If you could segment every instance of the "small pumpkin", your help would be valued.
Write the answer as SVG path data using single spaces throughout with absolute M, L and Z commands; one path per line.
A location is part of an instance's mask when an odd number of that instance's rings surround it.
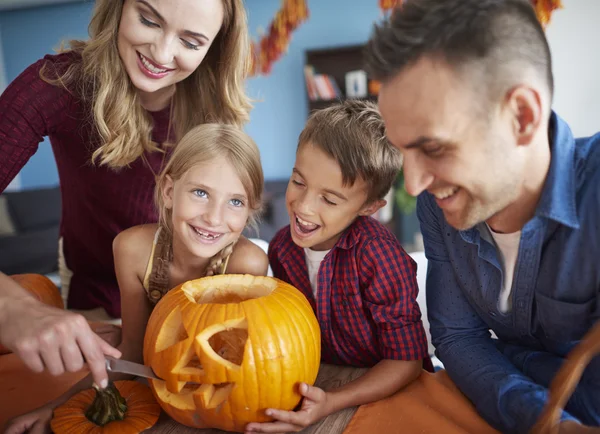
M 145 385 L 136 381 L 116 381 L 103 390 L 95 388 L 82 391 L 54 410 L 51 426 L 52 431 L 56 434 L 137 434 L 153 426 L 157 421 L 161 411 L 149 388 Z
M 53 282 L 46 276 L 39 274 L 18 274 L 9 276 L 21 286 L 27 290 L 42 303 L 62 309 L 64 309 L 64 304 L 59 290 Z
M 43 303 L 52 306 L 62 309 L 64 309 L 64 304 L 59 290 L 51 280 L 45 276 L 38 274 L 18 274 L 9 276 L 21 286 L 27 290 L 37 299 Z M 1 345 L 0 345 L 0 355 L 12 352 L 7 348 Z
M 243 275 L 218 275 L 190 281 L 178 286 L 167 293 L 154 309 L 147 325 L 144 343 L 144 360 L 162 380 L 150 380 L 151 387 L 160 405 L 173 419 L 185 425 L 200 428 L 217 428 L 230 431 L 243 431 L 247 423 L 271 421 L 263 412 L 270 407 L 292 410 L 301 400 L 297 385 L 302 381 L 313 385 L 319 369 L 321 344 L 319 325 L 311 307 L 304 295 L 291 285 L 271 277 Z

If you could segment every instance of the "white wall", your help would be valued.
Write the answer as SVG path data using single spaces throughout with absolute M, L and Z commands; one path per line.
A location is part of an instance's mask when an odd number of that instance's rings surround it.
M 546 31 L 552 52 L 555 86 L 554 108 L 560 116 L 569 123 L 575 136 L 588 136 L 600 131 L 600 51 L 596 48 L 600 40 L 600 0 L 562 0 L 564 8 L 554 12 L 550 23 Z

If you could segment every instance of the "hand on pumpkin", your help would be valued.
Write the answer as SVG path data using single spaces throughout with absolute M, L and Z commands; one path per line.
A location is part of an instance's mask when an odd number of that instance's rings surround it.
M 246 433 L 274 433 L 297 432 L 317 422 L 330 414 L 332 410 L 329 405 L 327 392 L 317 387 L 302 383 L 299 388 L 300 393 L 303 397 L 301 408 L 296 411 L 288 411 L 273 409 L 267 409 L 266 414 L 276 420 L 272 422 L 262 423 L 249 423 L 246 428 Z
M 20 433 L 36 434 L 51 433 L 50 422 L 52 418 L 53 410 L 53 405 L 49 404 L 17 417 L 8 421 L 5 428 L 6 429 L 4 434 L 22 434 Z
M 41 372 L 46 368 L 51 375 L 59 375 L 65 372 L 78 372 L 87 363 L 95 382 L 103 388 L 109 382 L 104 359 L 104 354 L 116 357 L 121 357 L 121 352 L 114 348 L 93 332 L 85 318 L 80 315 L 45 305 L 31 298 L 15 299 L 13 303 L 0 313 L 0 341 L 20 358 L 26 366 L 35 372 Z

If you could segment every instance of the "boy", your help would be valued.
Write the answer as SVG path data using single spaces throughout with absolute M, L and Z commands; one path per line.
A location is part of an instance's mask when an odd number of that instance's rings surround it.
M 382 399 L 394 393 L 419 376 L 425 358 L 428 369 L 427 342 L 417 301 L 416 266 L 392 233 L 370 216 L 386 204 L 384 199 L 401 167 L 401 154 L 386 140 L 384 124 L 375 104 L 356 100 L 343 102 L 316 112 L 311 116 L 299 138 L 295 165 L 286 193 L 286 203 L 291 225 L 281 229 L 270 243 L 269 258 L 274 276 L 292 284 L 304 293 L 315 310 L 322 332 L 322 362 L 372 368 L 363 376 L 337 389 L 328 391 L 302 384 L 299 389 L 304 398 L 301 409 L 296 412 L 268 409 L 267 414 L 275 418 L 276 422 L 248 425 L 247 432 L 282 432 L 297 431 L 338 410 Z

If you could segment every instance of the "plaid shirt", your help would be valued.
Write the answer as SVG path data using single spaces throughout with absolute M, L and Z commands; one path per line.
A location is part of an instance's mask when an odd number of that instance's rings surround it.
M 313 294 L 308 275 L 304 251 L 292 241 L 289 225 L 280 230 L 269 244 L 269 258 L 274 276 L 291 284 L 300 290 L 310 302 L 320 324 L 322 340 L 322 360 L 327 363 L 350 365 L 358 367 L 371 367 L 383 359 L 404 360 L 424 359 L 424 368 L 431 370 L 431 363 L 427 354 L 427 344 L 419 307 L 416 301 L 418 290 L 416 279 L 416 265 L 404 250 L 394 235 L 372 217 L 359 217 L 344 233 L 319 266 L 317 299 Z

